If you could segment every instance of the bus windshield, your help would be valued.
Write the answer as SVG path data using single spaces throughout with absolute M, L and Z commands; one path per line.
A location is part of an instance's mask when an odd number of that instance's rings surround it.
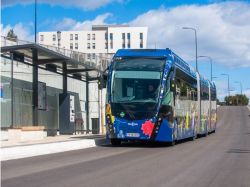
M 133 103 L 137 102 L 142 103 L 148 103 L 146 102 L 156 103 L 158 102 L 158 98 L 160 87 L 160 82 L 164 65 L 164 60 L 154 59 L 129 59 L 121 61 L 115 63 L 114 68 L 112 79 L 111 96 L 111 102 L 116 103 Z
M 116 103 L 123 102 L 129 103 L 127 102 L 157 102 L 157 97 L 159 92 L 160 78 L 161 77 L 160 72 L 137 71 L 115 71 L 113 75 L 112 96 L 113 94 L 112 101 L 112 102 Z

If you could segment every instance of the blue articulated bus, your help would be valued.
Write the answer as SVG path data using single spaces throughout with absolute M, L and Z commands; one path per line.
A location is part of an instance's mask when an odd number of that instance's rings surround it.
M 215 132 L 216 128 L 216 89 L 215 84 L 204 78 L 196 72 L 191 69 L 189 65 L 169 49 L 123 49 L 117 51 L 113 58 L 108 70 L 107 83 L 106 120 L 106 126 L 107 138 L 111 140 L 111 145 L 118 145 L 125 141 L 136 141 L 141 140 L 145 141 L 168 142 L 173 144 L 178 140 L 189 138 L 194 139 L 199 135 L 206 135 L 211 132 Z

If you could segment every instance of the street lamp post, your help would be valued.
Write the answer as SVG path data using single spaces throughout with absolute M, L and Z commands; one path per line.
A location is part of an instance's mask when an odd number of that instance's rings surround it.
M 212 67 L 212 58 L 208 56 L 198 56 L 198 58 L 208 58 L 210 61 L 210 68 L 211 70 L 210 75 L 211 83 L 213 79 L 213 75 L 212 70 L 213 72 Z
M 34 19 L 35 23 L 34 25 L 35 33 L 35 43 L 37 43 L 37 35 L 36 37 L 37 31 L 37 0 L 35 0 L 35 11 L 34 9 L 35 13 L 34 11 L 35 17 L 34 15 L 35 21 Z
M 241 96 L 242 94 L 242 83 L 238 81 L 233 82 L 236 83 L 240 84 L 241 92 Z
M 183 27 L 183 29 L 186 29 L 193 30 L 195 35 L 195 41 L 196 55 L 196 72 L 198 72 L 198 68 L 197 57 L 198 59 L 197 52 L 197 33 L 195 28 L 189 27 Z

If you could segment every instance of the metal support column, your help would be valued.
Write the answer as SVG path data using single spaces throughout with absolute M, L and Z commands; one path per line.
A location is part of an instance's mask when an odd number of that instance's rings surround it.
M 89 120 L 90 122 L 89 117 L 89 82 L 88 78 L 89 80 L 88 73 L 86 73 L 86 100 L 85 102 L 86 106 L 85 104 L 86 108 L 86 132 L 88 135 L 89 131 Z
M 37 126 L 38 124 L 38 67 L 37 63 L 38 59 L 38 54 L 37 49 L 32 49 L 32 63 L 34 64 L 33 69 L 32 79 L 33 79 L 32 85 L 33 89 L 32 96 L 33 104 L 32 102 L 33 110 L 33 116 L 32 114 L 33 118 L 33 126 Z
M 101 121 L 100 123 L 101 118 L 101 114 L 100 107 L 101 109 L 100 100 L 100 91 L 103 89 L 99 90 L 99 88 L 97 88 L 98 91 L 98 119 L 99 117 L 98 123 L 98 127 L 99 131 L 98 134 L 100 134 L 101 126 L 100 127 Z M 97 87 L 98 87 L 98 81 L 97 83 Z
M 15 127 L 14 126 L 14 85 L 13 70 L 13 53 L 10 54 L 11 58 L 11 128 Z
M 63 62 L 63 93 L 66 94 L 67 92 L 67 67 L 66 62 Z

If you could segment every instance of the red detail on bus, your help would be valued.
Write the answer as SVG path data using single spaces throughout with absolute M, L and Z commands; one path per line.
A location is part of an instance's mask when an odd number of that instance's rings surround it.
M 145 135 L 151 136 L 154 126 L 154 123 L 153 123 L 149 120 L 147 121 L 143 124 L 142 125 L 141 129 Z

